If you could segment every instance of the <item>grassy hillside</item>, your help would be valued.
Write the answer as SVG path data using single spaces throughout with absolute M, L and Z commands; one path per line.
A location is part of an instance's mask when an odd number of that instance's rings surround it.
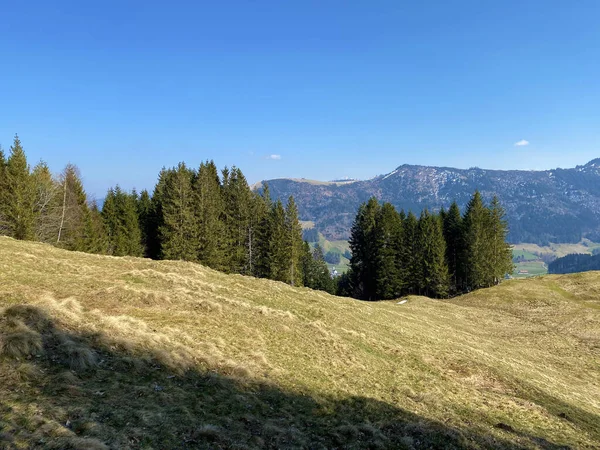
M 109 257 L 66 252 L 46 245 L 0 238 L 0 448 L 114 449 L 253 448 L 599 448 L 600 437 L 600 273 L 515 280 L 447 302 L 411 296 L 406 304 L 360 302 L 269 281 L 223 274 L 190 263 Z

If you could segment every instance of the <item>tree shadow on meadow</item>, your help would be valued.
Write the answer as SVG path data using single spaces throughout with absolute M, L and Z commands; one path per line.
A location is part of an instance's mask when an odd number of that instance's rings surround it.
M 474 429 L 460 429 L 420 417 L 412 413 L 373 399 L 357 397 L 346 398 L 318 397 L 287 392 L 266 381 L 256 381 L 242 374 L 222 374 L 209 369 L 183 370 L 169 367 L 160 351 L 153 353 L 123 345 L 104 334 L 78 334 L 59 328 L 43 310 L 33 306 L 15 304 L 0 313 L 0 448 L 96 449 L 263 449 L 464 448 L 535 448 L 552 449 L 567 448 L 518 431 L 506 425 L 505 432 L 515 437 L 503 440 Z

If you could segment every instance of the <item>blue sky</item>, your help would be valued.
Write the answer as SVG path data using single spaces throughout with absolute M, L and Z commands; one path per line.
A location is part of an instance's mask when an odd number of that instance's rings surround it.
M 164 2 L 96 1 L 4 2 L 0 7 L 0 58 L 0 142 L 7 150 L 15 132 L 19 133 L 32 164 L 43 158 L 57 172 L 69 161 L 80 166 L 88 193 L 101 197 L 110 185 L 152 189 L 159 169 L 183 161 L 193 166 L 212 158 L 220 166 L 240 166 L 250 182 L 279 177 L 302 177 L 326 180 L 340 177 L 369 178 L 405 163 L 490 168 L 538 168 L 573 167 L 600 155 L 600 1 L 561 1 L 283 1 Z

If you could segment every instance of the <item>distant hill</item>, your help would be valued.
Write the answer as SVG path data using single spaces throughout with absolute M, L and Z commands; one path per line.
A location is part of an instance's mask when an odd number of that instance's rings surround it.
M 600 254 L 593 255 L 587 254 L 570 254 L 551 262 L 548 266 L 548 272 L 552 274 L 565 274 L 590 271 L 600 271 Z
M 600 157 L 585 165 L 574 168 L 541 171 L 487 170 L 478 168 L 462 169 L 408 165 L 402 165 L 391 172 L 365 181 L 354 181 L 341 183 L 321 182 L 299 179 L 281 179 L 267 180 L 273 197 L 287 199 L 291 194 L 296 198 L 302 220 L 313 221 L 316 227 L 329 240 L 347 239 L 358 205 L 372 196 L 391 203 L 398 209 L 412 210 L 418 214 L 423 208 L 438 210 L 443 206 L 447 208 L 454 199 L 463 208 L 477 188 L 488 202 L 496 193 L 506 210 L 510 228 L 509 240 L 514 243 L 527 242 L 545 245 L 551 242 L 575 243 L 585 237 L 593 241 L 600 241 Z
M 598 402 L 600 331 L 600 272 L 504 282 L 498 286 L 446 301 L 411 296 L 405 301 L 363 302 L 268 280 L 221 273 L 193 263 L 95 255 L 62 250 L 48 245 L 0 237 L 0 448 L 5 449 L 379 449 L 600 449 L 600 406 Z

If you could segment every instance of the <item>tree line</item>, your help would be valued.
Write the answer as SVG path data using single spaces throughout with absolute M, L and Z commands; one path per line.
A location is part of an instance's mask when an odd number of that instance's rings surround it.
M 563 257 L 556 259 L 548 264 L 548 273 L 553 274 L 564 274 L 600 270 L 600 253 L 593 254 L 569 254 Z
M 180 163 L 177 167 L 161 170 L 153 192 L 126 192 L 117 186 L 109 189 L 101 209 L 93 201 L 89 202 L 76 166 L 69 163 L 58 176 L 53 175 L 46 163 L 40 162 L 31 170 L 19 137 L 15 136 L 8 157 L 0 147 L 0 234 L 23 240 L 35 240 L 52 244 L 65 249 L 117 256 L 144 256 L 149 258 L 193 261 L 221 271 L 277 280 L 296 286 L 304 286 L 333 292 L 335 288 L 322 253 L 318 248 L 313 251 L 303 239 L 296 205 L 291 195 L 285 206 L 280 200 L 272 201 L 266 183 L 260 194 L 251 190 L 240 168 L 223 169 L 220 173 L 212 160 L 203 162 L 197 170 Z
M 389 203 L 380 204 L 374 197 L 360 206 L 351 230 L 350 246 L 352 251 L 349 271 L 340 282 L 339 293 L 364 300 L 391 299 L 410 294 L 417 294 L 441 298 L 496 284 L 513 269 L 511 248 L 506 241 L 508 229 L 503 210 L 496 196 L 487 207 L 478 192 L 474 193 L 463 216 L 457 204 L 453 202 L 449 209 L 436 214 L 423 210 L 418 218 L 411 212 L 398 211 Z
M 303 238 L 297 207 L 291 195 L 285 204 L 271 199 L 266 183 L 260 193 L 252 191 L 239 167 L 225 168 L 219 172 L 213 161 L 202 162 L 197 170 L 182 163 L 175 167 L 161 170 L 152 194 L 145 190 L 126 192 L 118 186 L 109 189 L 101 209 L 94 201 L 89 202 L 76 166 L 68 164 L 60 174 L 54 175 L 44 161 L 30 168 L 19 137 L 15 136 L 8 157 L 0 147 L 0 234 L 24 240 L 37 240 L 71 250 L 118 256 L 143 256 L 148 258 L 193 261 L 227 273 L 238 273 L 370 300 L 395 298 L 409 293 L 443 297 L 493 285 L 512 270 L 512 254 L 506 241 L 507 227 L 503 210 L 496 197 L 487 207 L 476 191 L 462 216 L 456 203 L 436 215 L 424 210 L 418 219 L 413 213 L 397 212 L 390 203 L 380 204 L 373 198 L 360 206 L 351 231 L 351 256 L 349 273 L 332 281 L 321 246 L 312 249 Z

